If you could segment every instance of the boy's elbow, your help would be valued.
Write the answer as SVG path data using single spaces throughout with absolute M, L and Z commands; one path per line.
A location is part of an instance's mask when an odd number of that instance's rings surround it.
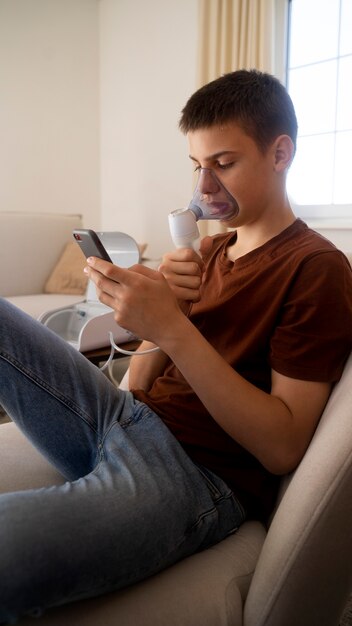
M 263 466 L 271 473 L 275 475 L 281 476 L 289 474 L 297 468 L 304 456 L 306 449 L 302 450 L 296 449 L 282 449 L 276 452 L 278 453 L 273 452 L 270 457 L 262 460 Z

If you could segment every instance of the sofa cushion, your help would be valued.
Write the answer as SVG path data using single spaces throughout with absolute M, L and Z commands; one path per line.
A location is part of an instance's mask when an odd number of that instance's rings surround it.
M 78 245 L 73 241 L 67 243 L 62 254 L 45 284 L 44 289 L 44 293 L 55 294 L 61 294 L 84 295 L 86 291 L 88 282 L 88 277 L 82 272 L 87 262 Z
M 0 444 L 1 454 L 0 493 L 60 484 L 65 482 L 61 474 L 55 470 L 33 446 L 20 431 L 13 422 L 8 422 L 0 425 Z

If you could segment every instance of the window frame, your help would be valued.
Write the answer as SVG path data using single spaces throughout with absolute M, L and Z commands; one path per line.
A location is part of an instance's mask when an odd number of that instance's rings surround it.
M 327 221 L 332 222 L 336 221 L 340 222 L 344 220 L 352 220 L 352 202 L 346 204 L 328 203 L 324 204 L 320 203 L 312 204 L 300 204 L 294 201 L 290 197 L 290 201 L 296 215 L 306 220 L 317 221 Z M 284 49 L 285 61 L 285 69 L 284 80 L 286 88 L 289 90 L 289 56 L 290 48 L 292 4 L 293 0 L 287 0 L 285 51 Z M 336 134 L 336 127 L 334 130 Z

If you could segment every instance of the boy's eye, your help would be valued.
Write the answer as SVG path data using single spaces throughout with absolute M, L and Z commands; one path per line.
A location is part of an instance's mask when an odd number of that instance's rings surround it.
M 223 170 L 225 170 L 231 168 L 234 164 L 234 162 L 231 162 L 227 163 L 218 163 L 218 167 Z
M 228 163 L 216 163 L 216 165 L 215 166 L 222 170 L 225 170 L 231 168 L 234 164 L 234 162 L 230 162 Z M 203 168 L 199 165 L 198 165 L 194 168 L 194 172 L 198 172 Z

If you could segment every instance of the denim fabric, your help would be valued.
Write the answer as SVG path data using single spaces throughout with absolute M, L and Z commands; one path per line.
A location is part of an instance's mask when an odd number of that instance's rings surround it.
M 244 519 L 243 510 L 223 481 L 204 468 L 195 465 L 160 419 L 145 405 L 135 400 L 131 393 L 119 391 L 95 366 L 49 330 L 0 298 L 0 403 L 31 441 L 68 480 L 64 485 L 0 495 L 0 623 L 14 623 L 23 614 L 39 615 L 49 607 L 100 594 L 134 583 L 193 553 L 219 541 L 237 528 Z

